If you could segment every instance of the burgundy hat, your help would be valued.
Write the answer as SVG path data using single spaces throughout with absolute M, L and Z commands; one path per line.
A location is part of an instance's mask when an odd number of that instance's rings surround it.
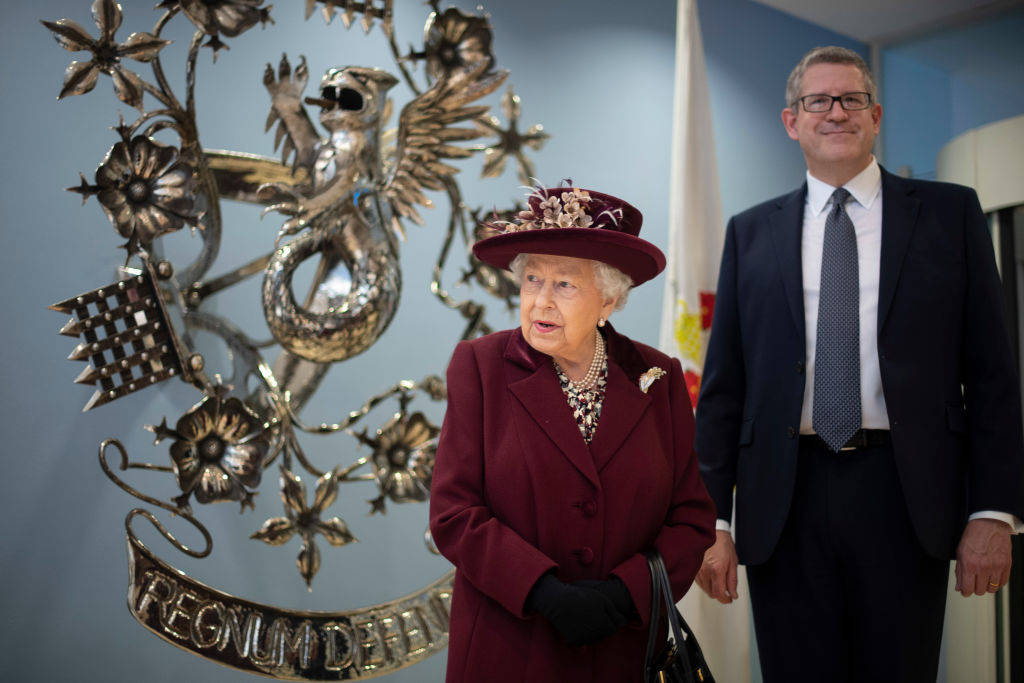
M 650 280 L 665 268 L 665 256 L 658 247 L 638 237 L 642 222 L 642 214 L 634 207 L 621 199 L 601 193 L 573 187 L 562 186 L 553 188 L 536 187 L 528 196 L 528 207 L 519 213 L 514 221 L 494 221 L 481 224 L 494 235 L 474 243 L 473 251 L 477 258 L 492 266 L 507 269 L 514 258 L 521 253 L 556 255 L 597 260 L 618 268 L 632 279 L 634 286 Z

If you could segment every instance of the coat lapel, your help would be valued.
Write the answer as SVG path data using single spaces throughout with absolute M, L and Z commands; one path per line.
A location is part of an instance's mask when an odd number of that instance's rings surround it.
M 882 169 L 882 227 L 879 288 L 878 297 L 878 333 L 882 331 L 898 282 L 903 262 L 916 224 L 920 201 L 912 196 L 912 190 L 897 176 L 891 174 Z
M 805 323 L 803 301 L 804 296 L 802 280 L 802 260 L 801 245 L 803 217 L 807 189 L 805 183 L 800 189 L 782 199 L 778 206 L 778 210 L 769 215 L 775 252 L 791 315 L 801 338 L 805 335 L 804 328 Z
M 633 430 L 650 404 L 652 398 L 638 387 L 640 375 L 650 368 L 632 342 L 617 333 L 607 324 L 608 380 L 600 421 L 590 445 L 590 453 L 597 471 L 602 470 L 618 451 L 626 438 Z M 668 372 L 670 368 L 661 368 Z
M 521 333 L 518 331 L 511 336 L 505 352 L 506 374 L 509 389 L 523 408 L 536 423 L 542 433 L 552 440 L 577 469 L 595 485 L 599 486 L 599 477 L 588 447 L 581 435 L 557 379 L 550 357 L 537 351 L 528 345 Z

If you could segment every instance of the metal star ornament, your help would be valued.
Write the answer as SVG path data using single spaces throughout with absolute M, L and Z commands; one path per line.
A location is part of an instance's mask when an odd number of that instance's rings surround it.
M 507 159 L 510 155 L 516 159 L 518 167 L 518 179 L 525 184 L 530 184 L 535 174 L 533 164 L 524 153 L 524 146 L 539 151 L 550 136 L 543 131 L 543 126 L 539 124 L 532 126 L 524 134 L 517 131 L 521 110 L 519 98 L 510 86 L 501 99 L 502 108 L 509 123 L 507 128 L 502 128 L 499 119 L 494 116 L 482 116 L 476 119 L 477 126 L 486 134 L 494 135 L 499 138 L 496 144 L 475 147 L 474 150 L 485 152 L 485 161 L 481 176 L 487 178 L 500 176 L 504 170 Z

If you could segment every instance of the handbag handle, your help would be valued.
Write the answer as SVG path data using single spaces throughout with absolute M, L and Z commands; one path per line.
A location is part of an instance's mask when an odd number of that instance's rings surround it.
M 662 584 L 662 593 L 666 610 L 667 617 L 677 649 L 685 651 L 682 645 L 684 641 L 683 634 L 683 630 L 680 620 L 680 616 L 676 608 L 672 594 L 667 569 L 660 553 L 656 553 L 654 560 L 658 567 L 658 572 L 660 580 Z
M 656 549 L 645 552 L 651 576 L 651 616 L 644 668 L 644 681 L 651 681 L 651 670 L 658 646 L 658 629 L 663 605 L 665 609 L 666 618 L 674 643 L 675 655 L 683 660 L 685 669 L 692 669 L 688 651 L 684 643 L 684 634 L 690 638 L 694 637 L 692 632 L 675 607 L 667 570 L 662 557 Z
M 651 670 L 657 646 L 658 627 L 661 615 L 661 598 L 662 584 L 658 576 L 659 570 L 654 558 L 662 559 L 656 550 L 645 552 L 651 577 L 651 612 L 649 626 L 649 634 L 645 656 L 643 681 L 652 681 Z

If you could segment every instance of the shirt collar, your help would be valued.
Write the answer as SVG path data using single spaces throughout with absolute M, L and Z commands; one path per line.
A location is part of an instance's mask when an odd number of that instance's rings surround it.
M 872 156 L 871 161 L 867 167 L 843 186 L 861 206 L 870 209 L 873 203 L 879 195 L 881 187 L 881 172 L 876 159 Z M 827 207 L 833 193 L 836 188 L 812 176 L 808 170 L 806 177 L 808 190 L 807 195 L 807 203 L 816 217 Z

